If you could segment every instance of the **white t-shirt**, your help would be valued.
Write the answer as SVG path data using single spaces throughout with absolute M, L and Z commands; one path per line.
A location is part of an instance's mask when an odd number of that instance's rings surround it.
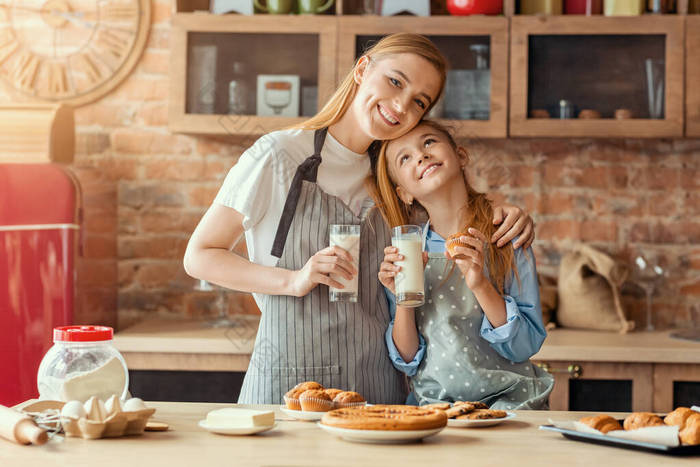
M 274 266 L 278 259 L 270 254 L 290 185 L 298 165 L 313 154 L 314 144 L 314 131 L 294 129 L 273 132 L 263 136 L 241 155 L 240 159 L 230 170 L 214 201 L 219 204 L 230 207 L 244 215 L 243 223 L 249 259 L 259 265 Z M 318 170 L 317 183 L 323 191 L 340 199 L 358 216 L 368 195 L 363 183 L 371 170 L 368 154 L 354 153 L 339 142 L 328 132 L 321 154 L 322 160 Z

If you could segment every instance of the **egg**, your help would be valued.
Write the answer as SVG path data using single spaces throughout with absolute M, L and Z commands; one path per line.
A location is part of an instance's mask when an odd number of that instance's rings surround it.
M 72 400 L 74 401 L 68 401 L 63 407 L 61 411 L 61 417 L 70 418 L 76 420 L 82 418 L 86 418 L 87 414 L 83 405 L 80 401 Z
M 123 411 L 133 412 L 143 410 L 147 408 L 144 403 L 142 399 L 138 398 L 131 398 L 126 401 L 123 406 Z

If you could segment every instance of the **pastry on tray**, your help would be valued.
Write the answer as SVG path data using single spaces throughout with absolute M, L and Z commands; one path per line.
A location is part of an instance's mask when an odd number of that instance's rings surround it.
M 306 389 L 302 388 L 297 389 L 293 388 L 286 393 L 283 398 L 285 402 L 287 408 L 291 410 L 301 410 L 301 406 L 300 404 L 299 397 L 302 393 L 306 391 Z
M 679 438 L 681 442 L 686 445 L 696 445 L 700 444 L 700 413 L 696 412 L 696 413 L 690 415 L 686 420 L 684 425 L 681 429 L 679 433 Z
M 674 410 L 666 415 L 663 420 L 666 425 L 677 426 L 681 427 L 681 430 L 685 425 L 686 421 L 690 416 L 699 413 L 687 407 L 679 407 Z
M 623 424 L 625 430 L 632 430 L 646 427 L 657 426 L 663 426 L 664 424 L 663 420 L 657 415 L 649 412 L 635 412 L 626 417 Z
M 609 431 L 622 430 L 622 427 L 618 421 L 612 417 L 608 415 L 599 415 L 595 416 L 584 417 L 579 420 L 582 423 L 605 434 L 609 432 Z
M 334 388 L 327 388 L 324 390 L 329 397 L 333 400 L 338 394 L 343 392 L 343 390 Z
M 336 408 L 357 407 L 355 406 L 366 405 L 366 401 L 359 393 L 351 391 L 343 391 L 335 396 L 333 400 Z
M 397 431 L 426 430 L 444 427 L 447 423 L 447 417 L 444 412 L 440 410 L 404 405 L 374 405 L 368 406 L 336 409 L 323 415 L 321 423 L 325 425 L 340 428 L 362 430 L 384 430 Z

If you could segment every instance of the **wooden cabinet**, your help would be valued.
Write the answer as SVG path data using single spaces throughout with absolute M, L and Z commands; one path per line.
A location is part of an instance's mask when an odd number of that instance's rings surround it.
M 621 363 L 578 361 L 566 362 L 559 361 L 555 362 L 537 362 L 555 377 L 555 385 L 550 398 L 550 410 L 601 411 L 648 411 L 652 409 L 653 365 L 649 363 Z
M 453 72 L 447 87 L 473 82 L 463 78 L 476 68 L 476 50 L 488 50 L 488 113 L 474 116 L 468 112 L 442 116 L 458 137 L 668 137 L 700 137 L 700 87 L 695 83 L 700 75 L 700 16 L 679 14 L 618 17 L 565 15 L 555 16 L 513 15 L 517 2 L 509 0 L 504 3 L 504 16 L 453 17 L 444 14 L 429 17 L 358 15 L 363 5 L 359 0 L 336 1 L 335 10 L 323 15 L 215 15 L 207 13 L 209 0 L 178 0 L 172 31 L 171 94 L 168 125 L 173 132 L 225 135 L 229 134 L 258 135 L 303 121 L 324 103 L 367 44 L 387 34 L 406 30 L 429 36 L 447 57 Z M 305 95 L 315 95 L 315 106 L 301 96 L 298 117 L 260 116 L 252 105 L 245 113 L 236 113 L 228 103 L 235 62 L 246 64 L 251 96 L 257 100 L 257 74 L 281 74 L 298 76 Z M 216 97 L 204 110 L 193 104 L 213 90 Z M 208 47 L 217 51 L 209 51 L 214 68 L 202 66 L 201 49 Z M 574 118 L 560 119 L 561 100 L 568 101 Z M 600 118 L 578 118 L 581 110 L 600 111 Z M 632 118 L 614 119 L 617 109 L 628 109 Z M 546 110 L 551 118 L 532 118 L 534 111 Z M 680 3 L 679 13 L 688 10 Z
M 264 74 L 291 75 L 299 77 L 299 88 L 294 90 L 300 96 L 304 87 L 311 88 L 317 96 L 315 103 L 323 102 L 334 92 L 336 75 L 335 65 L 337 29 L 335 16 L 215 15 L 196 13 L 178 13 L 173 19 L 171 47 L 173 57 L 170 69 L 171 85 L 169 113 L 169 128 L 175 132 L 224 135 L 241 134 L 259 135 L 303 121 L 305 117 L 257 116 L 255 99 L 247 106 L 248 110 L 245 114 L 229 113 L 229 83 L 236 76 L 244 75 L 248 77 L 246 94 L 258 99 L 256 75 Z M 246 72 L 237 74 L 233 63 L 241 63 Z M 304 101 L 299 97 L 299 114 L 303 109 Z M 316 103 L 309 113 L 316 113 Z
M 685 135 L 688 137 L 700 137 L 700 15 L 689 15 L 686 18 L 686 75 L 685 83 L 686 89 L 686 130 Z
M 653 410 L 656 412 L 668 412 L 679 406 L 700 405 L 700 365 L 696 364 L 668 364 L 655 364 L 653 375 Z
M 582 17 L 572 16 L 515 16 L 511 18 L 510 102 L 510 135 L 526 137 L 679 137 L 683 135 L 683 113 L 684 17 L 675 15 L 624 17 Z M 601 114 L 598 118 L 576 118 L 583 109 L 595 110 Z M 628 109 L 633 118 L 616 119 L 616 109 Z M 535 109 L 549 111 L 550 118 L 533 118 Z M 559 118 L 562 106 L 573 111 L 572 118 Z M 661 88 L 657 86 L 657 79 L 663 83 Z
M 454 115 L 442 121 L 455 131 L 457 137 L 507 137 L 507 72 L 508 50 L 508 20 L 504 17 L 458 17 L 440 16 L 428 18 L 405 17 L 346 16 L 339 18 L 338 55 L 338 82 L 343 78 L 369 44 L 388 34 L 399 32 L 412 32 L 422 34 L 430 38 L 447 58 L 453 79 L 448 78 L 445 91 L 447 99 L 456 92 L 454 88 L 462 89 L 479 84 L 474 76 L 470 75 L 477 66 L 474 50 L 480 47 L 488 52 L 488 67 L 487 72 L 490 76 L 490 92 L 487 98 L 486 115 L 472 118 L 467 112 L 463 112 L 463 118 Z M 445 102 L 446 115 L 452 102 Z

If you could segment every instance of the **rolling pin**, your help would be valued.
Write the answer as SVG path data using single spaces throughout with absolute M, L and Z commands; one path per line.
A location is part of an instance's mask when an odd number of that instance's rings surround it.
M 0 405 L 0 436 L 20 444 L 33 444 L 40 445 L 48 442 L 48 436 L 45 430 L 37 426 L 33 419 L 25 414 L 10 408 Z

